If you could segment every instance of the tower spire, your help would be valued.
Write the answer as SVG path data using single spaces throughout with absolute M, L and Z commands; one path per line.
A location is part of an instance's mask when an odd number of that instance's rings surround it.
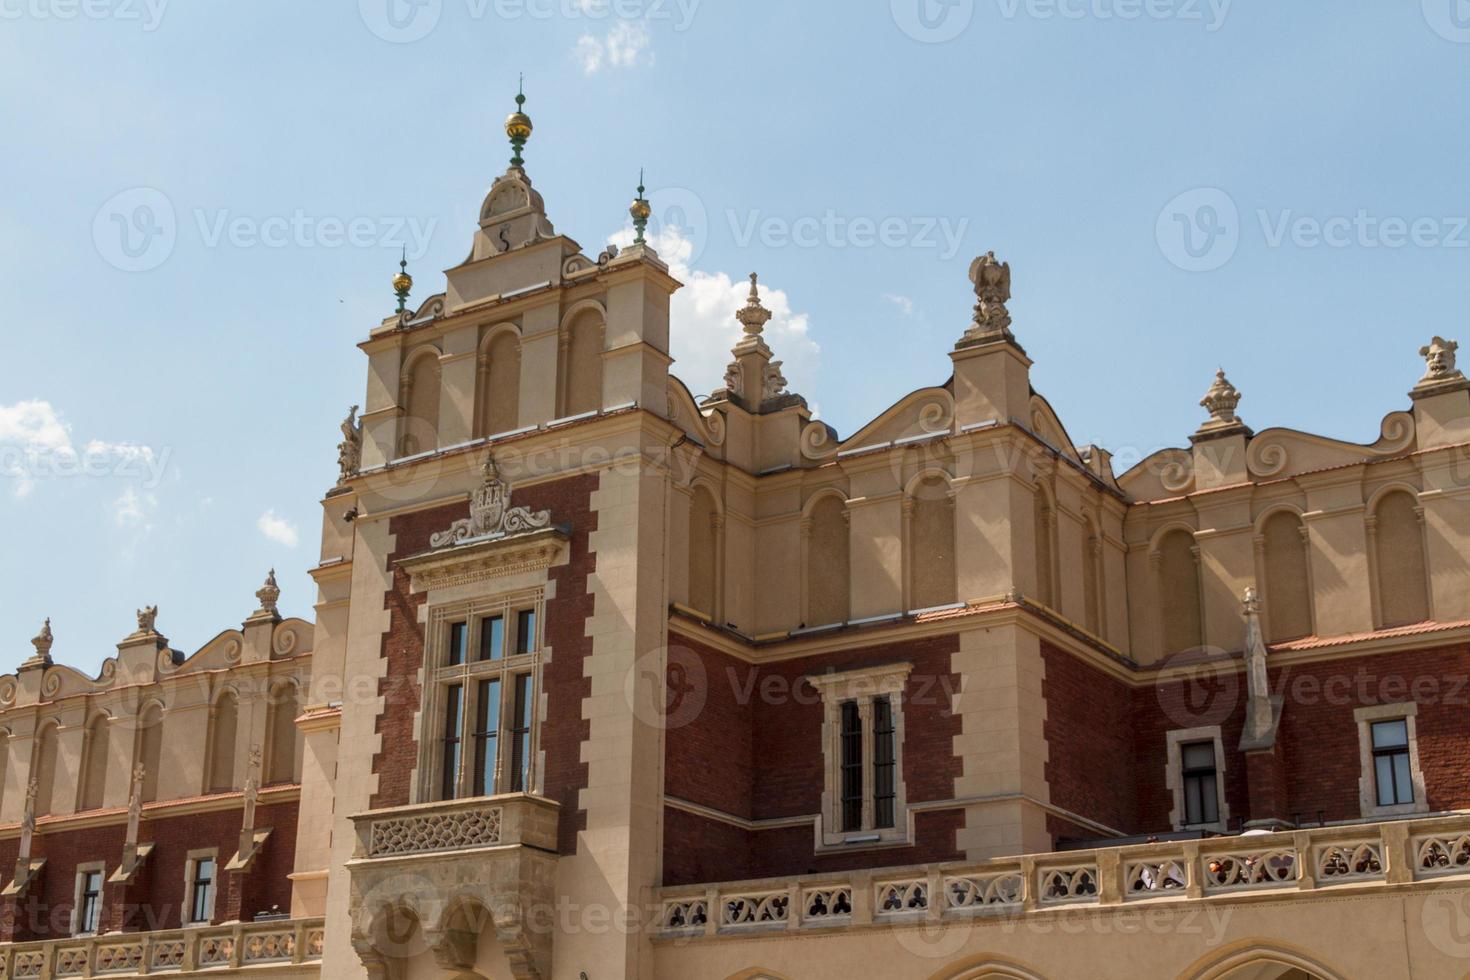
M 522 111 L 526 99 L 523 92 L 523 73 L 515 100 L 517 109 L 506 118 L 505 130 L 514 152 L 510 162 L 513 168 L 521 168 L 524 163 L 522 152 L 533 131 L 532 120 Z
M 632 217 L 635 230 L 634 245 L 646 245 L 645 233 L 648 220 L 651 214 L 651 207 L 644 197 L 645 190 L 644 183 L 644 171 L 640 167 L 639 185 L 637 189 L 637 194 L 628 211 Z
M 406 244 L 402 253 L 400 264 L 400 272 L 394 276 L 392 283 L 398 302 L 397 313 L 401 315 L 405 312 L 406 301 L 413 284 L 412 277 L 406 272 Z

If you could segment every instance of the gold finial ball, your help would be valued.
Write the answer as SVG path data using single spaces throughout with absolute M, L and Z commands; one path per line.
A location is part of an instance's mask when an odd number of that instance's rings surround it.
M 629 211 L 632 217 L 637 220 L 647 220 L 651 215 L 651 207 L 648 201 L 640 198 L 634 200 L 630 206 Z
M 395 291 L 400 292 L 406 292 L 411 289 L 413 282 L 412 277 L 405 271 L 401 271 L 394 276 L 392 283 Z
M 508 137 L 512 140 L 526 141 L 530 138 L 533 128 L 531 118 L 522 112 L 518 111 L 508 115 L 505 124 L 505 130 Z

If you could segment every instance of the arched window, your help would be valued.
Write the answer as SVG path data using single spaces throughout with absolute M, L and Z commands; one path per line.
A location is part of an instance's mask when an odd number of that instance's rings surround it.
M 1171 655 L 1203 646 L 1203 633 L 1199 568 L 1194 537 L 1189 531 L 1176 530 L 1167 533 L 1159 543 L 1157 552 L 1159 601 L 1165 655 Z
M 719 581 L 718 568 L 721 524 L 718 507 L 712 494 L 705 486 L 697 486 L 694 491 L 690 508 L 688 565 L 689 606 L 712 617 L 718 616 L 717 604 Z
M 438 444 L 439 407 L 441 392 L 439 359 L 432 349 L 412 357 L 406 366 L 401 397 L 404 414 L 401 423 L 399 454 L 405 456 L 436 449 Z
M 282 682 L 273 689 L 268 711 L 269 755 L 266 765 L 265 783 L 270 784 L 297 782 L 298 732 L 295 721 L 299 713 L 299 696 L 296 684 L 289 682 Z
M 1281 642 L 1311 635 L 1313 631 L 1312 601 L 1305 526 L 1299 516 L 1283 510 L 1268 518 L 1262 528 L 1265 574 L 1265 615 L 1269 642 Z
M 1083 583 L 1084 627 L 1096 636 L 1103 632 L 1103 615 L 1104 601 L 1102 568 L 1103 554 L 1103 537 L 1092 519 L 1088 518 L 1084 525 L 1081 561 Z
M 1428 588 L 1423 535 L 1418 505 L 1414 496 L 1405 491 L 1395 491 L 1385 495 L 1379 502 L 1374 513 L 1373 532 L 1381 626 L 1390 627 L 1422 622 L 1429 619 Z
M 1044 490 L 1038 485 L 1033 491 L 1033 513 L 1035 533 L 1035 555 L 1037 590 L 1036 598 L 1043 604 L 1053 608 L 1057 606 L 1053 572 L 1054 560 L 1053 525 L 1055 511 Z
M 918 482 L 905 504 L 911 509 L 908 519 L 909 542 L 908 546 L 909 576 L 911 585 L 909 609 L 922 609 L 956 602 L 955 528 L 954 511 L 947 481 L 935 475 Z
M 163 709 L 156 701 L 147 706 L 140 716 L 137 753 L 139 763 L 144 767 L 144 777 L 141 789 L 141 798 L 145 803 L 159 800 L 160 772 L 162 761 Z
M 210 759 L 208 792 L 225 792 L 238 788 L 235 767 L 235 752 L 238 721 L 238 702 L 235 693 L 227 690 L 217 699 L 211 713 L 210 728 Z
M 98 714 L 89 725 L 84 736 L 84 749 L 85 759 L 79 809 L 88 810 L 101 808 L 105 803 L 106 780 L 110 765 L 110 736 L 111 720 L 106 714 Z
M 604 339 L 604 329 L 601 316 L 597 311 L 588 309 L 576 316 L 568 327 L 565 339 L 566 348 L 564 374 L 563 415 L 574 415 L 599 409 L 602 405 L 602 355 Z
M 57 762 L 57 724 L 46 724 L 40 731 L 35 749 L 32 777 L 37 781 L 36 815 L 44 815 L 54 813 L 58 802 L 58 789 L 55 778 Z
M 520 349 L 519 337 L 511 330 L 500 330 L 483 350 L 480 363 L 476 399 L 476 437 L 494 435 L 515 429 L 518 425 L 519 411 Z
M 807 606 L 804 622 L 810 627 L 845 622 L 849 616 L 849 559 L 850 551 L 849 532 L 844 500 L 834 495 L 826 494 L 811 509 L 805 556 L 805 578 L 807 593 Z

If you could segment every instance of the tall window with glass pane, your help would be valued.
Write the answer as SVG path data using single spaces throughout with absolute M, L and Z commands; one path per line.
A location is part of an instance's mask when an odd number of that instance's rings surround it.
M 895 727 L 891 700 L 887 696 L 873 700 L 873 721 L 874 827 L 878 829 L 893 829 L 895 819 L 896 777 Z
M 215 862 L 213 858 L 198 858 L 194 864 L 194 871 L 190 899 L 190 923 L 204 923 L 210 920 L 212 913 L 215 872 Z
M 840 758 L 842 823 L 842 831 L 862 830 L 863 793 L 863 739 L 861 713 L 857 701 L 846 701 L 841 706 Z
M 100 928 L 102 881 L 102 871 L 88 871 L 80 873 L 80 889 L 78 911 L 76 919 L 76 930 L 78 934 L 96 934 Z
M 1406 718 L 1372 723 L 1371 732 L 1377 801 L 1378 806 L 1395 806 L 1415 803 L 1412 783 L 1408 731 Z
M 438 739 L 437 784 L 433 789 L 442 800 L 524 791 L 532 786 L 535 697 L 535 676 L 539 661 L 539 596 L 466 605 L 455 610 L 436 610 L 433 619 L 440 640 L 432 690 L 441 726 Z
M 1185 824 L 1190 826 L 1216 823 L 1219 819 L 1219 809 L 1216 760 L 1213 742 L 1198 742 L 1181 746 L 1181 755 L 1185 809 Z

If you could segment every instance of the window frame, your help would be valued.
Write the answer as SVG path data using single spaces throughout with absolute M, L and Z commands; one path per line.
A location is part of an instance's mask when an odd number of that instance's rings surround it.
M 185 878 L 184 907 L 181 911 L 181 924 L 184 928 L 212 925 L 216 912 L 220 881 L 221 870 L 217 849 L 201 849 L 188 852 L 185 865 Z M 201 919 L 194 916 L 195 900 L 195 891 L 198 881 L 199 863 L 207 860 L 213 864 L 213 873 L 209 885 L 206 917 Z
M 444 802 L 517 792 L 539 792 L 541 774 L 539 736 L 545 639 L 545 588 L 538 587 L 477 599 L 436 605 L 428 612 L 420 731 L 427 735 L 422 741 L 415 802 Z M 479 755 L 480 698 L 484 681 L 498 681 L 498 728 L 490 741 L 495 751 L 484 759 L 494 794 L 483 794 Z M 453 780 L 454 796 L 446 795 L 450 784 L 446 761 L 449 689 L 459 686 L 458 764 Z M 499 616 L 500 651 L 480 659 L 482 630 Z M 526 729 L 517 727 L 516 702 L 521 677 L 529 679 Z M 518 652 L 521 616 L 527 613 L 534 615 L 528 652 Z M 456 625 L 463 623 L 464 655 L 459 663 L 452 662 L 451 637 Z M 512 789 L 512 777 L 520 771 L 520 789 Z M 517 747 L 523 750 L 518 758 L 511 758 Z
M 1226 793 L 1226 776 L 1228 764 L 1220 725 L 1169 731 L 1167 737 L 1166 786 L 1172 794 L 1173 807 L 1168 817 L 1174 831 L 1205 830 L 1228 833 L 1230 820 L 1230 810 Z M 1195 823 L 1188 823 L 1185 775 L 1183 760 L 1184 747 L 1209 742 L 1213 747 L 1215 763 L 1215 781 L 1217 820 Z
M 913 840 L 913 813 L 907 802 L 903 763 L 904 725 L 903 695 L 913 663 L 903 662 L 827 674 L 809 675 L 804 679 L 819 693 L 823 709 L 822 748 L 824 759 L 824 783 L 821 812 L 815 821 L 816 850 L 853 850 L 868 847 L 905 846 Z M 844 771 L 855 771 L 860 777 L 861 816 L 856 828 L 848 829 L 850 821 L 844 819 L 848 801 L 844 799 Z M 879 826 L 879 768 L 892 766 L 892 818 L 888 827 Z M 878 728 L 880 700 L 888 703 L 893 760 L 879 760 L 876 750 L 881 733 Z M 859 760 L 844 760 L 844 742 L 853 733 L 844 731 L 844 720 L 855 711 L 859 721 Z
M 1360 759 L 1359 791 L 1361 815 L 1365 818 L 1374 818 L 1422 814 L 1430 812 L 1423 773 L 1421 769 L 1416 720 L 1418 706 L 1416 702 L 1404 702 L 1361 707 L 1355 710 L 1354 719 L 1358 728 Z M 1376 755 L 1373 744 L 1372 729 L 1377 722 L 1404 721 L 1408 745 L 1410 788 L 1413 795 L 1412 802 L 1387 805 L 1379 804 L 1376 771 Z
M 74 937 L 89 937 L 101 934 L 102 917 L 105 910 L 107 880 L 105 862 L 98 861 L 82 863 L 76 866 L 73 907 L 70 933 Z M 90 929 L 86 929 L 86 909 L 84 905 L 87 896 L 86 881 L 94 874 L 97 878 L 96 904 L 93 909 L 95 913 L 95 922 Z

